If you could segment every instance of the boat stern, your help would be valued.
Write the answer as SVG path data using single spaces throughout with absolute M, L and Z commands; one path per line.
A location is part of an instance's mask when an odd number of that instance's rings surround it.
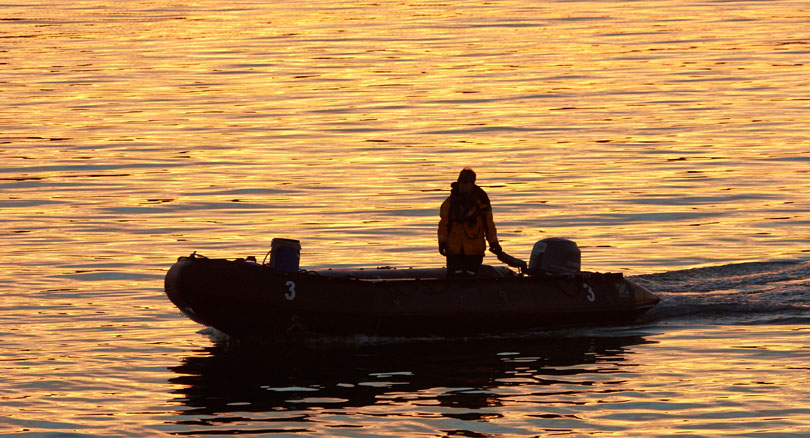
M 621 293 L 627 294 L 627 298 L 635 304 L 635 305 L 642 313 L 654 307 L 660 302 L 660 298 L 647 288 L 631 280 L 625 279 L 626 288 L 619 289 Z

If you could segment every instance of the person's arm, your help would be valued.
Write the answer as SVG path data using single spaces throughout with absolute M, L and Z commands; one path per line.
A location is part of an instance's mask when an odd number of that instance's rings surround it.
M 499 253 L 502 251 L 497 235 L 497 230 L 494 221 L 491 205 L 487 205 L 483 210 L 483 218 L 486 223 L 485 229 L 486 235 L 486 239 L 488 242 L 490 247 L 495 253 Z
M 438 236 L 438 240 L 439 248 L 440 253 L 444 255 L 446 251 L 447 242 L 448 238 L 449 224 L 449 215 L 450 203 L 448 197 L 442 204 L 440 210 L 440 219 L 437 232 Z

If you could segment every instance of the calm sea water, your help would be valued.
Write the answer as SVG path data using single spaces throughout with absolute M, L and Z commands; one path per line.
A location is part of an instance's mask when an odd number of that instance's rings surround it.
M 0 346 L 0 435 L 56 437 L 180 435 L 488 437 L 573 436 L 810 437 L 810 130 L 810 8 L 805 1 L 433 1 L 329 2 L 29 0 L 0 7 Z M 182 316 L 162 294 L 162 277 L 177 256 L 197 251 L 210 257 L 264 256 L 274 236 L 301 239 L 304 267 L 440 266 L 435 240 L 438 207 L 462 166 L 472 166 L 490 196 L 504 249 L 525 259 L 536 240 L 554 235 L 578 241 L 586 270 L 625 272 L 661 295 L 663 303 L 636 325 L 534 333 L 508 338 L 428 339 L 324 339 L 302 345 L 229 343 Z

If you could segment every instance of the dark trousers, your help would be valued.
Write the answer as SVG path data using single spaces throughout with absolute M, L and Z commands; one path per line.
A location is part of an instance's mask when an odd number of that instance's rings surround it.
M 446 256 L 447 264 L 447 277 L 465 277 L 476 276 L 478 273 L 482 264 L 484 256 L 482 255 L 453 255 L 449 254 Z

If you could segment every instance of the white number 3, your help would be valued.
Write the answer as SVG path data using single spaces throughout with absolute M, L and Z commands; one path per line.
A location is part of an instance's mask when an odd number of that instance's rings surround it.
M 288 281 L 284 284 L 288 287 L 288 292 L 284 295 L 287 300 L 294 300 L 296 296 L 295 286 L 296 286 L 294 282 L 292 281 Z
M 589 284 L 585 283 L 583 286 L 587 293 L 586 296 L 589 302 L 595 302 L 596 298 L 595 292 L 593 290 Z

